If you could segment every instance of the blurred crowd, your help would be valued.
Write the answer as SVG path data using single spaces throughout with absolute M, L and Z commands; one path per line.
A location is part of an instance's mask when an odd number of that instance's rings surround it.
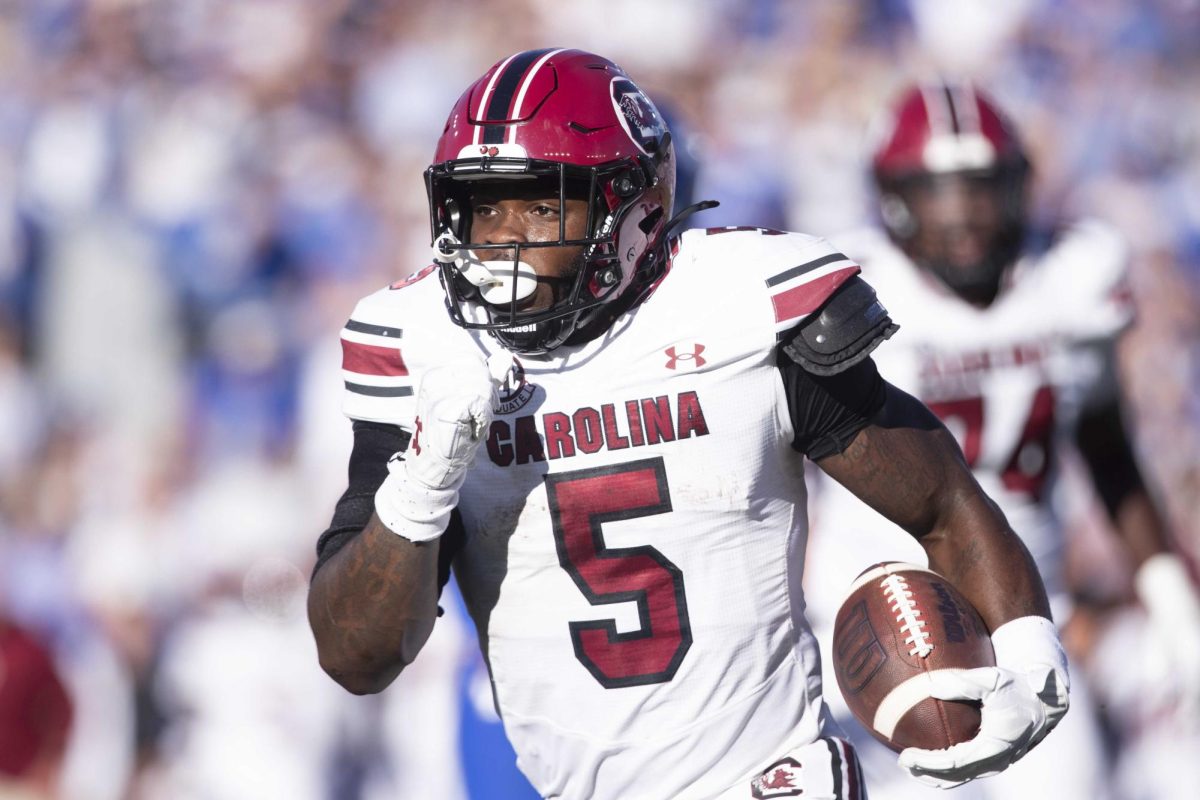
M 684 195 L 723 201 L 694 224 L 759 224 L 830 236 L 873 219 L 865 167 L 871 121 L 901 84 L 937 69 L 978 79 L 1018 121 L 1035 162 L 1035 224 L 1047 229 L 1062 215 L 1096 214 L 1119 226 L 1132 242 L 1139 321 L 1124 352 L 1139 452 L 1185 553 L 1200 557 L 1200 43 L 1200 0 L 654 0 L 5 0 L 0 3 L 0 644 L 28 653 L 28 691 L 0 664 L 0 691 L 48 699 L 29 712 L 29 757 L 0 759 L 0 797 L 127 798 L 327 798 L 511 796 L 475 790 L 463 753 L 463 702 L 486 718 L 489 699 L 470 629 L 450 596 L 431 648 L 394 688 L 375 698 L 351 698 L 320 673 L 302 609 L 314 543 L 343 485 L 351 429 L 341 414 L 338 331 L 357 297 L 428 264 L 429 233 L 422 175 L 453 100 L 484 69 L 514 50 L 557 44 L 595 50 L 618 61 L 665 110 L 681 147 Z M 1111 647 L 1104 610 L 1127 594 L 1129 575 L 1085 494 L 1068 492 L 1079 592 L 1095 612 L 1075 643 L 1084 666 Z M 1116 762 L 1144 723 L 1115 689 L 1110 723 Z

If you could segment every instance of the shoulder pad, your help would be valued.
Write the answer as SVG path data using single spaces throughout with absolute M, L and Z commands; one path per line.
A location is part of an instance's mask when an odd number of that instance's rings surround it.
M 1117 335 L 1132 322 L 1134 311 L 1128 273 L 1129 261 L 1129 245 L 1114 228 L 1097 221 L 1084 220 L 1066 229 L 1040 258 L 1036 266 L 1046 287 L 1046 295 L 1054 298 L 1054 313 L 1066 335 L 1075 340 L 1110 338 Z
M 343 412 L 351 419 L 407 425 L 414 401 L 414 381 L 403 351 L 405 331 L 398 325 L 399 321 L 375 295 L 361 301 L 341 331 L 343 394 Z
M 424 270 L 360 299 L 341 332 L 343 393 L 342 411 L 351 419 L 410 426 L 415 409 L 415 386 L 423 365 L 442 354 L 441 348 L 431 357 L 427 352 L 431 338 L 449 348 L 455 337 L 442 335 L 443 329 L 453 327 L 444 309 L 443 296 L 437 281 L 421 280 L 432 273 Z
M 844 282 L 817 311 L 809 315 L 784 338 L 780 345 L 784 353 L 807 371 L 816 375 L 831 375 L 839 373 L 863 360 L 883 341 L 890 337 L 900 327 L 893 322 L 871 286 L 859 277 L 853 276 Z

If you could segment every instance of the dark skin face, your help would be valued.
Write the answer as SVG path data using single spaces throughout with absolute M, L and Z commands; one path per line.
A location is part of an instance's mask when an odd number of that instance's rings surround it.
M 913 182 L 904 188 L 902 195 L 917 224 L 915 233 L 905 244 L 905 249 L 916 262 L 923 265 L 937 264 L 948 273 L 944 276 L 951 287 L 969 284 L 995 247 L 1005 226 L 1005 212 L 1002 199 L 985 178 L 968 174 L 957 174 L 933 177 Z
M 470 239 L 475 242 L 491 244 L 508 244 L 558 241 L 560 234 L 560 223 L 565 222 L 565 239 L 586 239 L 588 204 L 585 200 L 567 197 L 564 213 L 560 206 L 557 181 L 515 182 L 501 184 L 480 184 L 471 196 L 472 216 Z M 533 295 L 520 305 L 521 311 L 539 311 L 549 307 L 566 292 L 579 267 L 583 247 L 521 248 L 520 260 L 530 265 L 538 275 L 538 285 Z M 477 250 L 474 255 L 481 260 L 512 260 L 516 250 Z

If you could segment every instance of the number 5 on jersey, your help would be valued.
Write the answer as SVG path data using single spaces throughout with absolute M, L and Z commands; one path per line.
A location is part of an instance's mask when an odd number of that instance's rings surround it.
M 618 465 L 547 475 L 545 480 L 559 562 L 591 605 L 636 602 L 639 618 L 639 629 L 620 634 L 613 619 L 572 621 L 569 627 L 576 657 L 604 688 L 617 688 L 671 681 L 692 643 L 682 571 L 651 545 L 610 549 L 603 539 L 602 523 L 669 513 L 672 509 L 663 459 L 654 458 Z

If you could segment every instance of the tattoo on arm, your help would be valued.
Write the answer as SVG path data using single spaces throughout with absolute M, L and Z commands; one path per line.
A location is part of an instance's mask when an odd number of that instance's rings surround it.
M 392 680 L 416 655 L 432 630 L 437 608 L 437 558 L 439 542 L 415 543 L 393 534 L 374 515 L 363 532 L 334 555 L 314 576 L 309 598 L 309 615 L 323 666 L 347 687 L 368 685 L 379 688 Z

